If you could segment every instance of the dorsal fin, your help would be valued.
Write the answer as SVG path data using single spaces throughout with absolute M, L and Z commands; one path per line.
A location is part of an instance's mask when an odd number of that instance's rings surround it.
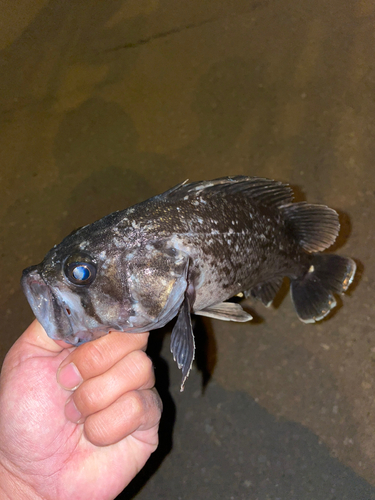
M 293 199 L 293 191 L 289 186 L 280 182 L 264 178 L 241 176 L 235 176 L 233 177 L 226 177 L 215 179 L 211 181 L 205 181 L 188 183 L 186 181 L 163 193 L 160 197 L 170 202 L 177 201 L 186 196 L 190 198 L 200 196 L 208 197 L 220 195 L 230 195 L 241 194 L 247 196 L 257 202 L 270 206 L 277 207 L 291 203 Z
M 188 186 L 188 179 L 186 179 L 186 180 L 174 186 L 168 190 L 158 196 L 162 198 L 166 198 L 170 199 L 174 196 L 171 196 L 176 193 L 174 192 L 181 192 L 184 186 Z
M 290 225 L 294 235 L 302 247 L 309 252 L 320 252 L 332 245 L 336 239 L 339 232 L 340 227 L 338 215 L 336 211 L 326 206 L 309 204 L 305 202 L 300 202 L 287 205 L 280 208 L 285 218 Z

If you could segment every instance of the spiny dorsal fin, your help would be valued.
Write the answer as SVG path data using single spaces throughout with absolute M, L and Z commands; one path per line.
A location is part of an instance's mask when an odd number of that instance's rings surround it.
M 280 208 L 285 218 L 290 225 L 295 236 L 302 247 L 309 252 L 319 252 L 331 246 L 334 242 L 339 232 L 340 226 L 337 212 L 329 207 L 322 205 L 314 205 L 303 202 L 286 205 Z
M 247 196 L 257 202 L 270 206 L 279 206 L 291 203 L 293 199 L 293 191 L 289 186 L 280 182 L 264 178 L 241 176 L 236 176 L 232 177 L 227 177 L 206 181 L 188 183 L 185 181 L 159 196 L 167 201 L 177 201 L 186 196 L 191 197 L 203 196 L 205 197 L 241 194 Z

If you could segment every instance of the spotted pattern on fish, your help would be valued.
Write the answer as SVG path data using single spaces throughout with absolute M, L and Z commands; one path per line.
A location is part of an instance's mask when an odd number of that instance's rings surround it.
M 354 277 L 355 262 L 340 256 L 318 254 L 334 242 L 339 230 L 338 213 L 324 206 L 293 202 L 293 194 L 290 186 L 267 179 L 236 176 L 201 182 L 183 183 L 161 194 L 125 210 L 116 212 L 73 232 L 47 254 L 43 262 L 24 271 L 22 284 L 33 311 L 50 336 L 76 344 L 97 338 L 112 329 L 130 332 L 139 332 L 159 328 L 177 316 L 171 339 L 171 350 L 183 376 L 183 386 L 194 358 L 195 345 L 190 316 L 191 312 L 225 320 L 248 321 L 252 317 L 237 304 L 224 302 L 240 293 L 257 298 L 267 305 L 271 303 L 285 276 L 291 280 L 292 299 L 300 319 L 305 322 L 317 321 L 323 318 L 336 303 L 333 294 L 345 291 Z M 67 270 L 76 267 L 85 267 L 86 281 L 73 280 Z

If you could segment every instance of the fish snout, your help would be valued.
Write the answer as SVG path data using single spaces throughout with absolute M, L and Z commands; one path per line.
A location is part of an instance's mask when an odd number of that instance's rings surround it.
M 49 288 L 44 281 L 39 271 L 39 266 L 31 266 L 23 271 L 21 282 L 21 286 L 32 309 L 38 321 L 43 324 L 41 320 L 48 315 L 49 304 L 51 300 L 51 294 Z
M 24 270 L 21 279 L 21 285 L 27 299 L 36 318 L 41 324 L 50 338 L 57 340 L 66 340 L 66 332 L 71 332 L 71 327 L 66 314 L 62 313 L 62 309 L 59 304 L 50 286 L 44 280 L 40 271 L 40 266 L 32 266 Z

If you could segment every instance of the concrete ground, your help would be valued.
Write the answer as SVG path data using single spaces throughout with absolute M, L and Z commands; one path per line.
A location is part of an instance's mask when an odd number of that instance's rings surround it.
M 234 174 L 259 175 L 292 183 L 300 199 L 330 205 L 341 213 L 342 231 L 334 251 L 355 258 L 360 272 L 334 315 L 317 325 L 304 325 L 297 319 L 285 289 L 275 309 L 245 302 L 257 319 L 251 324 L 229 324 L 207 319 L 196 321 L 198 360 L 183 394 L 178 393 L 180 375 L 169 354 L 169 330 L 151 334 L 150 348 L 165 409 L 161 429 L 161 446 L 141 473 L 119 498 L 191 500 L 195 499 L 252 500 L 375 500 L 375 313 L 373 307 L 375 266 L 372 254 L 375 242 L 375 4 L 370 0 L 314 0 L 310 1 L 230 0 L 118 0 L 71 2 L 60 0 L 16 0 L 0 3 L 0 222 L 1 226 L 0 351 L 1 359 L 33 317 L 18 284 L 23 267 L 39 262 L 47 251 L 74 228 L 152 196 L 187 178 L 196 180 Z

